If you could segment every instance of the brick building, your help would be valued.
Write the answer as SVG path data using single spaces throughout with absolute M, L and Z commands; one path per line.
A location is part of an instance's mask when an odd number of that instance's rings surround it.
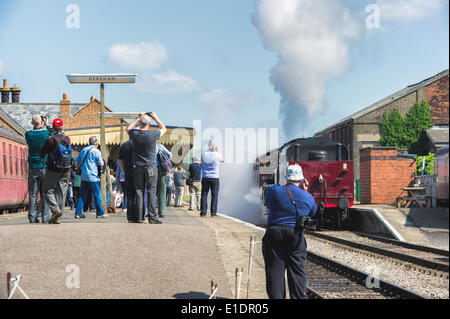
M 360 150 L 364 148 L 381 146 L 378 142 L 381 138 L 379 130 L 379 126 L 384 112 L 390 112 L 395 108 L 399 110 L 402 115 L 405 115 L 416 102 L 427 101 L 430 106 L 430 111 L 432 118 L 432 122 L 437 129 L 448 130 L 449 120 L 449 70 L 445 70 L 439 74 L 407 87 L 371 105 L 316 133 L 314 136 L 328 138 L 341 142 L 349 148 L 351 158 L 354 162 L 354 170 L 355 178 L 360 178 Z M 446 142 L 439 139 L 440 145 Z M 430 149 L 436 149 L 434 144 Z M 429 134 L 434 134 L 435 129 Z

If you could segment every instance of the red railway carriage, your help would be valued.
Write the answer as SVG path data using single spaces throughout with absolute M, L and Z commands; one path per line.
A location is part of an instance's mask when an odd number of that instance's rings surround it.
M 28 148 L 25 139 L 20 135 L 1 127 L 0 128 L 0 211 L 7 209 L 17 209 L 28 205 L 28 183 L 27 179 L 28 173 L 28 163 L 27 159 L 28 155 Z
M 289 165 L 297 164 L 301 166 L 305 177 L 310 185 L 309 190 L 318 205 L 319 210 L 316 216 L 316 220 L 319 224 L 332 223 L 339 228 L 349 219 L 348 209 L 353 205 L 354 197 L 354 186 L 353 163 L 349 158 L 349 153 L 346 147 L 338 142 L 327 139 L 317 138 L 307 138 L 305 139 L 297 139 L 287 143 L 280 148 L 266 154 L 258 159 L 255 167 L 259 185 L 263 191 L 263 197 L 266 189 L 274 185 L 283 185 L 287 182 L 284 177 L 286 170 Z

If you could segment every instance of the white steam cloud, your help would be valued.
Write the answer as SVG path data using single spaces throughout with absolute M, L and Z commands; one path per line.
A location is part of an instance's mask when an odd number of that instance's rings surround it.
M 325 92 L 329 81 L 344 74 L 349 69 L 349 42 L 359 37 L 361 30 L 357 22 L 350 14 L 349 10 L 337 0 L 259 0 L 253 18 L 253 23 L 258 29 L 261 35 L 264 47 L 278 53 L 278 61 L 271 71 L 270 80 L 275 90 L 281 96 L 280 107 L 280 114 L 283 119 L 283 126 L 287 137 L 297 137 L 299 130 L 308 120 L 312 115 L 322 112 L 325 107 Z

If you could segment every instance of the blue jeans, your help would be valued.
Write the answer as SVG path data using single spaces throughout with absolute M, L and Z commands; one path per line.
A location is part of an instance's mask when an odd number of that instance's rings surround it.
M 173 187 L 169 186 L 166 188 L 167 198 L 167 206 L 170 206 L 171 205 L 171 201 L 173 192 Z
M 76 215 L 81 217 L 82 213 L 82 209 L 87 199 L 89 192 L 91 192 L 94 198 L 96 208 L 97 216 L 103 216 L 104 214 L 102 203 L 100 187 L 100 182 L 90 182 L 82 181 L 81 186 L 80 193 L 76 207 Z
M 218 199 L 219 187 L 220 183 L 218 178 L 203 178 L 202 180 L 201 199 L 201 214 L 202 216 L 206 216 L 207 210 L 207 205 L 208 207 L 207 201 L 209 190 L 211 190 L 211 206 L 210 213 L 211 211 L 211 216 L 215 216 L 217 213 Z

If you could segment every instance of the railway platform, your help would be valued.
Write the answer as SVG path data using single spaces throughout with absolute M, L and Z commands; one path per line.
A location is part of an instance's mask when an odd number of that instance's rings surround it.
M 213 279 L 218 285 L 217 298 L 234 298 L 235 268 L 244 268 L 242 279 L 246 281 L 250 247 L 249 242 L 251 236 L 256 236 L 254 260 L 250 283 L 249 298 L 266 298 L 264 270 L 261 251 L 261 243 L 262 231 L 231 219 L 222 217 L 213 218 L 200 218 L 198 212 L 189 212 L 185 209 L 169 208 L 162 225 L 138 224 L 128 224 L 124 213 L 111 214 L 107 219 L 95 219 L 95 213 L 88 214 L 88 218 L 81 220 L 74 219 L 74 212 L 66 210 L 59 225 L 37 224 L 29 224 L 25 213 L 0 216 L 0 298 L 6 298 L 6 273 L 10 271 L 14 275 L 22 275 L 20 285 L 30 298 L 136 298 L 197 299 L 208 298 L 210 294 L 210 283 Z M 79 269 L 79 288 L 71 287 L 74 273 L 74 265 Z M 241 297 L 246 298 L 246 284 L 241 287 Z
M 356 205 L 352 208 L 357 211 L 360 210 L 375 210 L 384 219 L 384 223 L 392 234 L 399 239 L 404 241 L 449 250 L 449 208 L 398 208 L 388 205 Z

